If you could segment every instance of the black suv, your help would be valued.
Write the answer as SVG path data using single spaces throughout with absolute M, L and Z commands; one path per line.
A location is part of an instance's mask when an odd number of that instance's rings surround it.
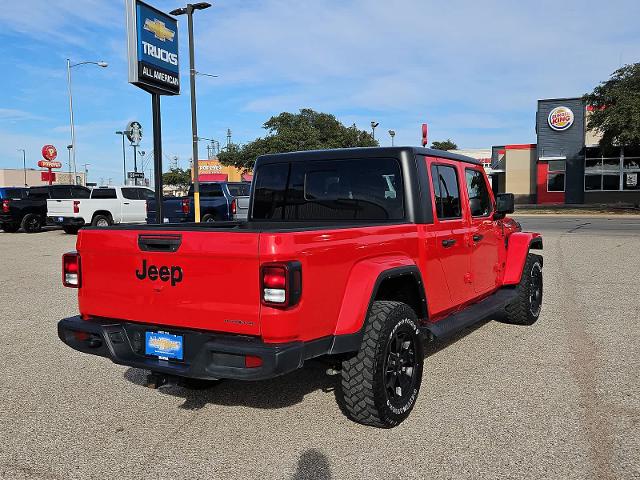
M 6 232 L 15 232 L 21 227 L 26 233 L 34 233 L 40 231 L 46 222 L 47 214 L 47 199 L 58 199 L 89 198 L 91 190 L 83 186 L 73 185 L 48 185 L 32 187 L 25 189 L 17 189 L 12 198 L 3 198 L 0 210 L 0 226 Z

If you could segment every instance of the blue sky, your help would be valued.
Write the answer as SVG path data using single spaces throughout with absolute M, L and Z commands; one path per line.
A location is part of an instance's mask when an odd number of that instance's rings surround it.
M 622 64 L 640 61 L 640 4 L 637 0 L 516 2 L 512 1 L 344 0 L 220 0 L 196 16 L 196 69 L 220 78 L 198 77 L 199 135 L 225 141 L 226 129 L 231 127 L 234 142 L 245 142 L 265 134 L 261 124 L 273 114 L 308 107 L 335 114 L 342 122 L 366 128 L 372 118 L 381 123 L 376 133 L 383 145 L 389 143 L 387 129 L 397 130 L 396 144 L 418 144 L 422 121 L 430 124 L 430 140 L 452 138 L 463 148 L 487 148 L 494 144 L 535 142 L 534 119 L 537 99 L 582 95 Z M 127 67 L 124 0 L 5 0 L 0 11 L 0 167 L 14 168 L 22 163 L 17 148 L 26 148 L 28 165 L 35 167 L 42 144 L 54 143 L 66 162 L 66 145 L 70 143 L 65 61 L 106 60 L 110 67 L 83 66 L 72 70 L 78 164 L 89 163 L 90 179 L 113 177 L 116 182 L 122 175 L 121 139 L 113 133 L 124 128 L 129 120 L 139 120 L 146 131 L 141 148 L 150 152 L 152 143 L 150 95 L 127 83 Z M 186 22 L 180 22 L 182 96 L 162 98 L 163 150 L 166 156 L 178 155 L 182 167 L 191 158 Z M 182 4 L 177 1 L 157 0 L 149 2 L 166 12 Z M 206 157 L 205 144 L 201 145 L 200 158 Z

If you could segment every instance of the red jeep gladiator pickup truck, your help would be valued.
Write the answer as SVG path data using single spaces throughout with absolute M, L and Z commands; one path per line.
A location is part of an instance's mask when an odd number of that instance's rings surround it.
M 522 232 L 518 223 L 504 216 L 513 211 L 513 194 L 493 195 L 482 166 L 474 159 L 437 150 L 409 147 L 328 150 L 268 155 L 257 158 L 248 222 L 145 225 L 81 229 L 76 251 L 63 256 L 63 283 L 78 290 L 80 315 L 59 321 L 59 339 L 78 351 L 108 357 L 115 363 L 145 369 L 165 379 L 267 379 L 301 368 L 306 360 L 322 356 L 332 361 L 342 376 L 338 399 L 346 415 L 359 423 L 380 427 L 396 427 L 413 409 L 421 385 L 425 339 L 444 338 L 480 320 L 501 317 L 514 324 L 533 325 L 540 313 L 542 297 L 542 258 L 530 251 L 543 248 L 540 234 Z

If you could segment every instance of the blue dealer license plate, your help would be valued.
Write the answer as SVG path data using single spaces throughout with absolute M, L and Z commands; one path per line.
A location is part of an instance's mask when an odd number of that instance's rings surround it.
M 145 335 L 145 353 L 148 355 L 152 355 L 161 358 L 183 360 L 183 336 L 175 335 L 164 332 L 151 332 L 147 331 Z

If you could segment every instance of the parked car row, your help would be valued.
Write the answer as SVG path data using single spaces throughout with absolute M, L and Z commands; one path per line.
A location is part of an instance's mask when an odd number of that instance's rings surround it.
M 81 228 L 88 225 L 103 227 L 123 223 L 155 223 L 155 200 L 153 191 L 143 186 L 113 186 L 90 188 L 76 185 L 53 185 L 29 187 L 0 187 L 0 227 L 6 232 L 16 232 L 21 228 L 28 233 L 39 232 L 47 223 L 61 226 L 66 233 L 75 234 Z M 248 213 L 250 182 L 206 182 L 200 184 L 201 221 L 206 222 L 234 220 L 245 221 Z M 163 222 L 180 223 L 194 221 L 193 187 L 192 185 L 186 197 L 164 197 L 163 202 Z

